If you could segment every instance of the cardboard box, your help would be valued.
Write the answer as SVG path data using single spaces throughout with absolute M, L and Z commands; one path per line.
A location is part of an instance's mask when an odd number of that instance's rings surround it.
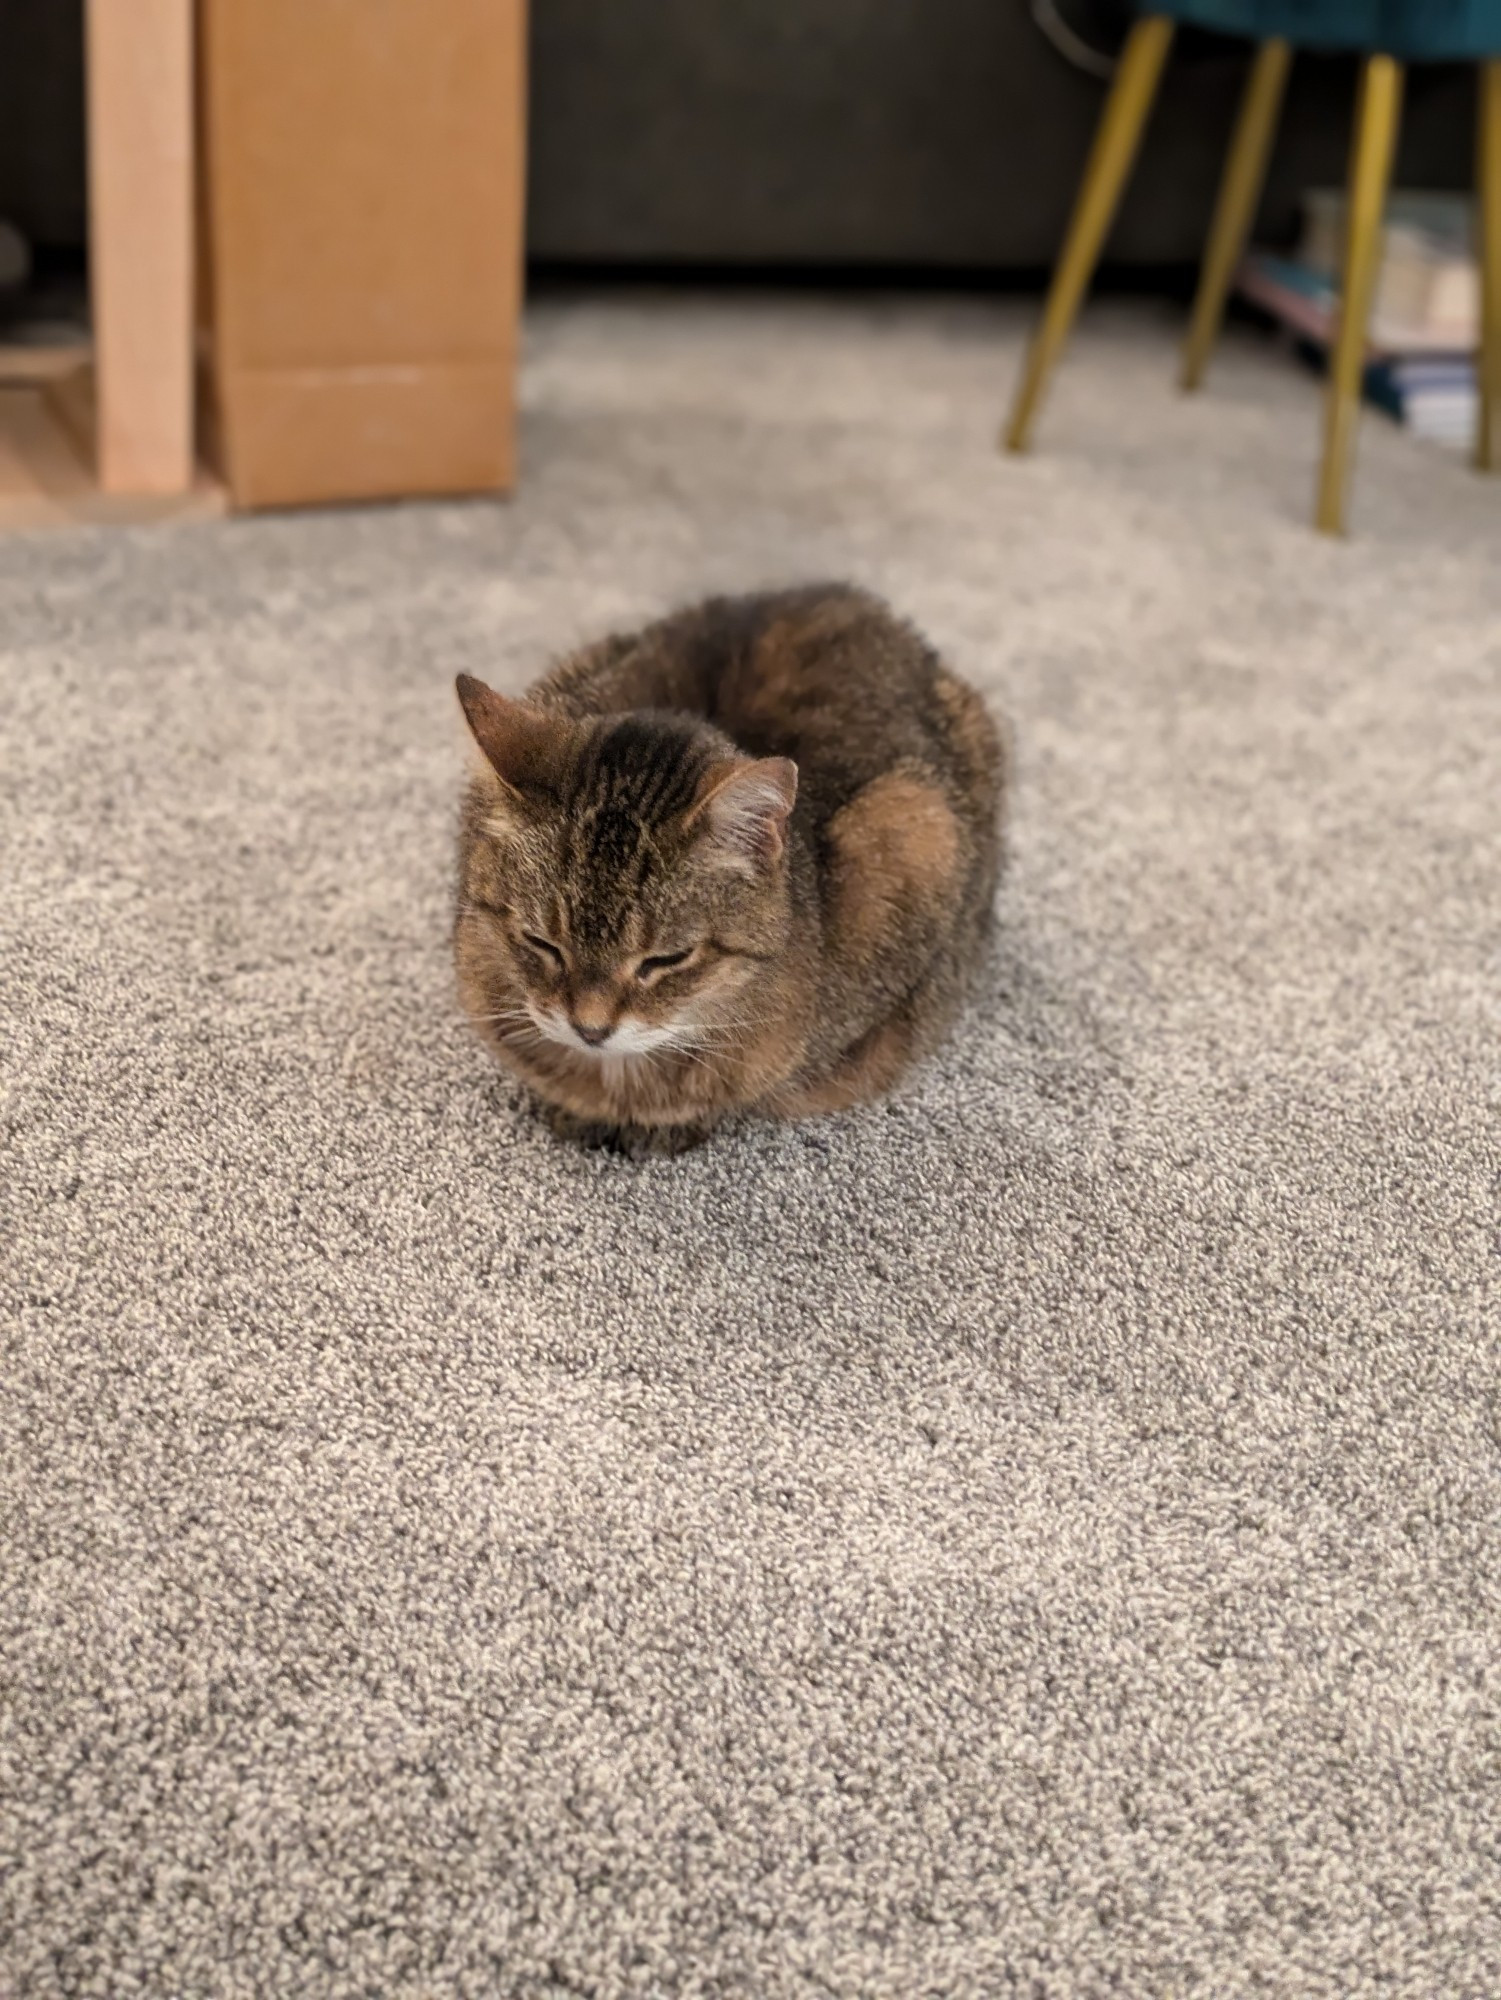
M 200 0 L 200 104 L 204 189 L 200 300 L 208 374 L 206 441 L 238 506 L 250 508 L 509 488 L 514 478 L 515 372 L 522 273 L 525 55 L 524 0 Z

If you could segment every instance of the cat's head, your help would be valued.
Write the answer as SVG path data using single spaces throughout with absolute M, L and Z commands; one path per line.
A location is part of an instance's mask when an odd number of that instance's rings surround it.
M 470 799 L 461 932 L 468 1004 L 525 1010 L 520 1027 L 579 1053 L 616 1058 L 713 1039 L 714 1023 L 735 1018 L 734 997 L 784 945 L 789 931 L 785 827 L 796 796 L 797 766 L 785 758 L 748 759 L 712 727 L 683 716 L 642 712 L 575 721 L 505 698 L 469 676 L 458 677 L 459 700 L 485 763 Z

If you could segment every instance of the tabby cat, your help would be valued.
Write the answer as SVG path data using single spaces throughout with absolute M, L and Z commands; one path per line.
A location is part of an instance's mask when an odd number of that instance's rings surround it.
M 1004 762 L 1000 738 L 980 698 L 881 600 L 849 586 L 827 585 L 704 602 L 631 635 L 610 637 L 556 664 L 518 702 L 462 674 L 457 694 L 483 759 L 468 789 L 462 818 L 455 944 L 460 999 L 478 1031 L 571 1137 L 636 1153 L 681 1151 L 734 1111 L 794 1119 L 853 1105 L 885 1091 L 951 1020 L 983 945 L 998 873 Z

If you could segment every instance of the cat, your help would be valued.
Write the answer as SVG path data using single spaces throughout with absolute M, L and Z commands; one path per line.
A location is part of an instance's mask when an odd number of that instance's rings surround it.
M 981 699 L 881 599 L 849 585 L 828 584 L 701 602 L 631 635 L 611 636 L 557 663 L 518 701 L 460 674 L 458 698 L 482 758 L 462 807 L 454 948 L 461 1005 L 492 1051 L 531 1087 L 559 1133 L 636 1154 L 685 1150 L 733 1112 L 796 1119 L 852 1106 L 886 1091 L 951 1022 L 984 946 L 999 869 L 1007 763 L 1001 736 Z

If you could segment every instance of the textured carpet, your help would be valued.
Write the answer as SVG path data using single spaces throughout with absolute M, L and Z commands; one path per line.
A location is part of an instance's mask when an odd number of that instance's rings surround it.
M 1318 410 L 1313 385 L 1249 336 L 1232 342 L 1204 399 L 1175 398 L 1168 316 L 1106 310 L 1085 328 L 1030 463 L 991 450 L 1023 323 L 1007 306 L 671 300 L 551 302 L 532 317 L 522 496 L 489 504 L 40 539 L 0 546 L 5 1126 L 0 1401 L 0 1990 L 9 1995 L 1415 1996 L 1475 2000 L 1501 1992 L 1501 1201 L 1501 490 L 1375 421 L 1365 427 L 1349 545 L 1307 532 Z M 461 735 L 450 686 L 458 668 L 518 687 L 552 648 L 704 589 L 848 573 L 910 610 L 1015 720 L 1015 850 L 994 959 L 963 1032 L 898 1102 L 800 1129 L 745 1128 L 678 1162 L 635 1164 L 560 1148 L 457 1021 L 445 939 Z

